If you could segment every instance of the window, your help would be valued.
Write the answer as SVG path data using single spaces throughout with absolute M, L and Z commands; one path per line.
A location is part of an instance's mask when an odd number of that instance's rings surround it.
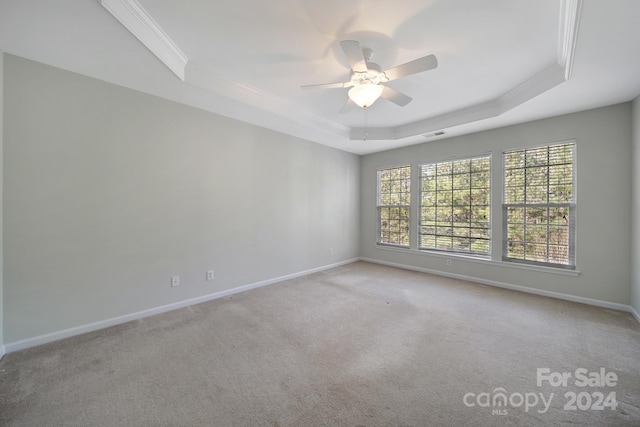
M 503 260 L 567 268 L 575 268 L 575 193 L 574 189 L 575 175 L 575 144 L 570 143 L 504 152 L 503 252 Z
M 411 196 L 410 192 L 411 182 L 411 170 L 409 166 L 378 170 L 378 243 L 409 247 L 410 211 Z
M 485 256 L 489 255 L 491 250 L 490 229 L 490 156 L 421 165 L 421 195 L 419 236 L 419 249 L 438 250 Z

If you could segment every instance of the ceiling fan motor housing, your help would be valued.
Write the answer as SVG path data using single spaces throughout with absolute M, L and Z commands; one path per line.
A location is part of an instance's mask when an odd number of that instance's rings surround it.
M 376 84 L 388 82 L 389 80 L 379 65 L 371 62 L 366 62 L 367 70 L 362 72 L 354 71 L 351 72 L 350 81 L 349 80 L 350 86 L 355 86 L 363 84 Z
M 344 40 L 339 43 L 350 65 L 351 71 L 349 81 L 316 85 L 307 85 L 302 88 L 315 88 L 319 87 L 332 88 L 349 88 L 348 95 L 349 99 L 341 111 L 346 111 L 346 107 L 355 104 L 361 107 L 365 108 L 371 105 L 380 97 L 392 102 L 399 106 L 406 106 L 412 98 L 384 84 L 389 81 L 436 68 L 438 64 L 436 57 L 432 54 L 391 68 L 383 71 L 379 65 L 370 61 L 373 54 L 371 49 L 362 47 L 358 41 L 350 40 Z

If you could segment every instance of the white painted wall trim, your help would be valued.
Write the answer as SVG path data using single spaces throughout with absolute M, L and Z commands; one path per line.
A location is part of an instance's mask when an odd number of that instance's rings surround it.
M 0 358 L 6 354 L 90 332 L 136 320 L 231 295 L 272 284 L 314 273 L 360 261 L 383 265 L 447 277 L 543 296 L 591 305 L 631 313 L 640 324 L 640 314 L 631 306 L 604 301 L 526 287 L 468 276 L 396 263 L 382 261 L 363 257 L 352 259 L 308 270 L 253 283 L 230 289 L 146 310 L 46 334 L 6 344 L 4 346 L 0 345 Z
M 421 249 L 416 249 L 379 244 L 375 243 L 375 248 L 379 250 L 383 250 L 395 252 L 401 252 L 415 254 L 443 259 L 459 260 L 467 262 L 524 270 L 527 270 L 559 275 L 572 276 L 580 276 L 581 270 L 575 270 L 528 264 L 491 259 L 450 252 Z
M 237 100 L 258 109 L 271 112 L 299 123 L 352 140 L 360 140 L 365 132 L 365 128 L 355 127 L 349 129 L 345 126 L 327 121 L 310 113 L 301 111 L 294 105 L 258 89 L 216 74 L 214 70 L 209 70 L 192 63 L 180 49 L 153 19 L 137 0 L 100 0 L 101 4 L 128 30 L 182 80 L 194 85 Z M 559 10 L 559 22 L 556 61 L 533 77 L 495 99 L 438 116 L 428 118 L 396 127 L 371 128 L 367 129 L 367 140 L 397 140 L 498 116 L 568 80 L 571 76 L 578 32 L 582 0 L 562 0 Z
M 177 76 L 184 81 L 185 77 L 185 70 L 188 60 L 186 56 L 140 4 L 135 0 L 101 0 L 101 5 L 106 9 L 126 28 L 137 38 L 171 70 Z
M 436 131 L 501 115 L 570 79 L 572 72 L 582 4 L 582 0 L 563 0 L 560 8 L 558 48 L 557 61 L 531 78 L 497 98 L 490 101 L 457 110 L 438 116 L 426 118 L 391 129 L 387 128 L 368 128 L 367 133 L 367 140 L 395 140 Z M 353 127 L 350 133 L 350 140 L 360 140 L 366 129 Z
M 558 55 L 558 63 L 564 67 L 565 71 L 565 79 L 569 80 L 571 76 L 572 72 L 576 46 L 581 12 L 583 0 L 562 0 L 559 32 Z
M 287 117 L 307 126 L 311 126 L 319 131 L 345 138 L 349 138 L 349 128 L 336 122 L 325 119 L 307 111 L 301 109 L 289 102 L 272 94 L 246 84 L 242 84 L 226 77 L 212 70 L 190 61 L 186 64 L 184 82 L 226 97 L 230 99 L 240 100 L 244 103 L 251 106 L 283 117 Z
M 367 258 L 360 258 L 360 260 L 377 264 L 437 275 L 501 288 L 564 300 L 620 311 L 630 312 L 640 324 L 640 315 L 631 306 L 622 304 L 576 296 L 557 292 L 543 290 L 500 282 L 436 270 L 429 269 L 402 264 L 383 261 Z
M 312 269 L 249 284 L 226 290 L 145 310 L 88 324 L 46 334 L 9 343 L 6 343 L 4 347 L 0 347 L 3 352 L 10 353 L 70 337 L 98 330 L 170 311 L 235 294 L 268 285 L 303 276 L 348 264 L 358 261 L 357 258 L 348 260 Z

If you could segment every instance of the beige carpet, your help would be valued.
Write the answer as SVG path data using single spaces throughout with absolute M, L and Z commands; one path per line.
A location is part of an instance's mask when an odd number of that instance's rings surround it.
M 629 314 L 361 262 L 353 264 L 8 355 L 0 363 L 0 426 L 403 426 L 596 425 L 609 426 L 640 425 L 640 326 Z M 566 385 L 537 384 L 537 368 L 547 368 L 552 381 L 564 372 L 571 374 Z M 603 367 L 609 385 L 579 387 L 583 378 L 598 375 Z

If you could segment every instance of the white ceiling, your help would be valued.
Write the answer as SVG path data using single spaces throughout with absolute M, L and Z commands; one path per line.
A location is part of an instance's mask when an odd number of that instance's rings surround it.
M 0 47 L 2 51 L 201 108 L 354 153 L 363 154 L 631 100 L 640 94 L 640 0 L 402 0 L 393 2 L 377 0 L 180 0 L 0 0 Z M 300 90 L 302 85 L 348 81 L 349 67 L 339 42 L 352 39 L 373 50 L 373 60 L 385 69 L 432 53 L 440 64 L 436 69 L 395 80 L 388 85 L 414 98 L 405 108 L 381 99 L 365 111 L 357 108 L 345 114 L 338 113 L 347 99 L 347 88 Z M 443 130 L 446 135 L 427 138 L 423 135 Z M 368 138 L 363 142 L 365 122 Z

